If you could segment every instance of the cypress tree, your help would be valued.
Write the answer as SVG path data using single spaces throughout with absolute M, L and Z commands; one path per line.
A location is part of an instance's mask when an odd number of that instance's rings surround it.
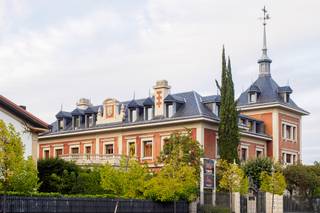
M 220 113 L 219 136 L 218 144 L 219 148 L 220 157 L 225 160 L 231 163 L 235 161 L 239 163 L 238 152 L 239 137 L 238 126 L 238 115 L 236 109 L 236 104 L 234 98 L 234 86 L 232 78 L 231 65 L 230 59 L 228 59 L 228 65 L 226 65 L 225 49 L 223 46 L 222 59 L 222 70 L 221 83 L 222 81 L 221 90 L 221 98 Z

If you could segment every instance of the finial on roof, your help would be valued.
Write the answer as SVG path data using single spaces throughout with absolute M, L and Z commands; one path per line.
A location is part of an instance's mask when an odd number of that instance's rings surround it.
M 63 111 L 63 104 L 61 104 L 61 108 L 60 111 Z
M 135 90 L 133 93 L 133 100 L 135 100 Z
M 267 52 L 267 45 L 266 30 L 266 26 L 267 22 L 266 21 L 270 19 L 269 13 L 268 15 L 265 5 L 263 9 L 262 8 L 263 13 L 263 17 L 259 18 L 263 21 L 263 42 L 262 55 L 258 62 L 260 64 L 259 75 L 261 76 L 270 75 L 270 63 L 273 61 L 268 57 Z

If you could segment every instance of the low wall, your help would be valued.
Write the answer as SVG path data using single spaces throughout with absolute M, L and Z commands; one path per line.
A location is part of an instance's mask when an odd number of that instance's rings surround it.
M 176 206 L 176 213 L 188 213 L 189 206 L 187 201 L 182 201 L 176 202 L 175 206 L 174 203 L 159 203 L 148 200 L 119 199 L 95 198 L 67 198 L 45 197 L 27 197 L 7 196 L 6 207 L 6 213 L 20 213 L 24 212 L 33 213 L 92 213 L 113 213 L 118 203 L 117 212 L 118 213 L 130 212 L 135 213 L 147 212 L 158 213 L 169 213 L 174 212 L 174 207 Z M 0 204 L 0 212 L 3 212 L 3 196 L 0 196 L 1 201 Z

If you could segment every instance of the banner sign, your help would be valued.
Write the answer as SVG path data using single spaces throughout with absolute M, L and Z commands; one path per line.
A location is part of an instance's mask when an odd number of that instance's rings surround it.
M 207 158 L 203 159 L 203 186 L 204 188 L 213 189 L 215 186 L 214 182 L 215 180 L 214 175 L 215 177 L 215 160 L 211 159 L 205 159 Z

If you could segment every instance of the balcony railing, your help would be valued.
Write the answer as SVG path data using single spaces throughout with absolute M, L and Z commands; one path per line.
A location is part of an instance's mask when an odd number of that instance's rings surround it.
M 72 161 L 79 165 L 83 165 L 100 164 L 105 164 L 107 163 L 113 166 L 120 166 L 120 162 L 123 157 L 127 157 L 126 156 L 115 154 L 106 154 L 102 155 L 98 154 L 67 154 L 65 155 L 60 155 L 59 158 L 60 158 L 67 161 Z

